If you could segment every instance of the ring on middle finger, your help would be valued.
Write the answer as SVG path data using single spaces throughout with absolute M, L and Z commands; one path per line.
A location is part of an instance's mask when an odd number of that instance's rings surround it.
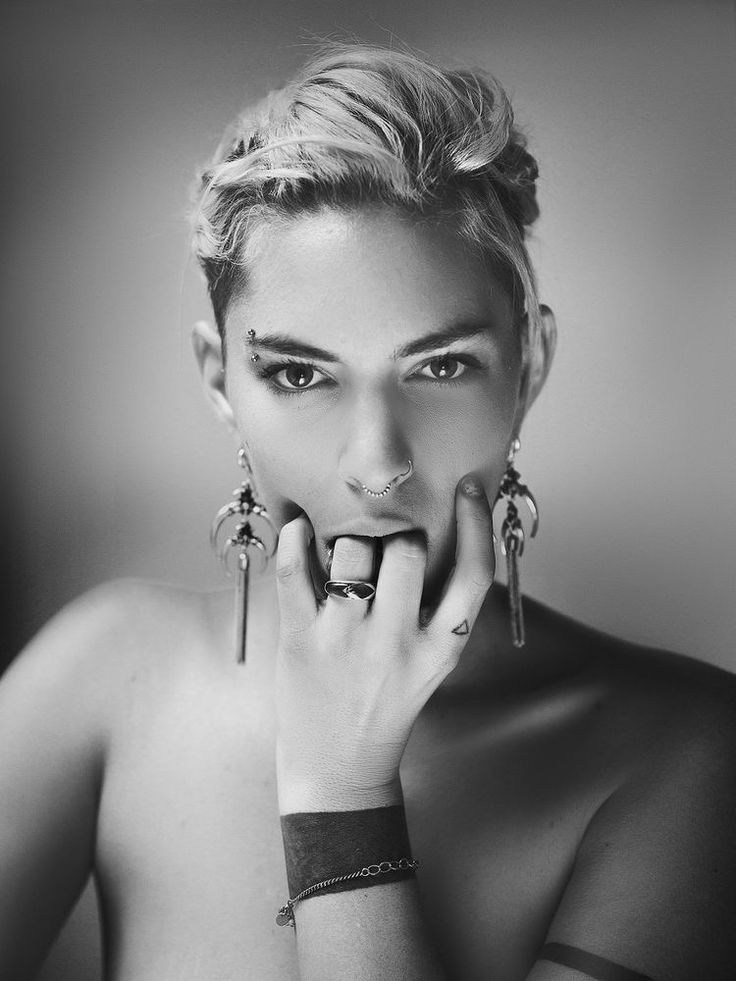
M 326 595 L 368 602 L 375 596 L 376 588 L 375 584 L 364 580 L 328 580 L 324 587 Z

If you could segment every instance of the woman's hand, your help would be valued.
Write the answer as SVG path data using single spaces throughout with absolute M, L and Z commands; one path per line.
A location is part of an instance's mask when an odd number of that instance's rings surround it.
M 312 810 L 344 810 L 400 803 L 399 764 L 414 723 L 426 701 L 458 662 L 495 573 L 491 509 L 481 482 L 469 474 L 456 487 L 457 542 L 455 564 L 436 611 L 428 623 L 420 623 L 420 606 L 427 558 L 425 544 L 417 534 L 396 534 L 386 539 L 373 603 L 331 596 L 321 605 L 316 601 L 308 562 L 308 547 L 314 533 L 304 514 L 285 525 L 280 534 L 277 563 L 280 628 L 276 687 L 278 784 L 281 813 Z M 371 579 L 375 548 L 370 540 L 346 536 L 335 541 L 331 579 Z

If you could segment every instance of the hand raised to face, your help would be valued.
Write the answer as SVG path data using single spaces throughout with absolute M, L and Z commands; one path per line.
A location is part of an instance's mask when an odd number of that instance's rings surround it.
M 282 527 L 277 558 L 277 582 L 280 612 L 276 697 L 278 732 L 277 752 L 280 812 L 384 806 L 400 799 L 399 764 L 416 717 L 430 696 L 458 662 L 493 579 L 495 569 L 491 509 L 482 483 L 470 473 L 456 486 L 455 507 L 457 527 L 455 564 L 435 611 L 428 620 L 421 603 L 427 554 L 423 539 L 418 533 L 399 533 L 385 538 L 374 598 L 369 602 L 350 597 L 328 596 L 323 604 L 316 601 L 307 554 L 313 531 L 304 514 Z M 336 540 L 330 578 L 343 581 L 371 581 L 376 557 L 374 539 L 345 536 Z

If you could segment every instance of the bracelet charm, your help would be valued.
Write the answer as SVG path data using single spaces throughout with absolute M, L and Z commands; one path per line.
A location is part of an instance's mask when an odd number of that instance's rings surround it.
M 289 924 L 293 927 L 294 921 L 293 910 L 297 903 L 320 890 L 328 887 L 337 883 L 364 878 L 375 877 L 387 872 L 404 872 L 411 874 L 418 868 L 419 862 L 413 859 L 402 858 L 394 861 L 385 860 L 379 863 L 372 864 L 361 869 L 344 875 L 336 876 L 314 884 L 301 891 L 298 895 L 287 900 L 278 912 L 276 918 L 276 923 L 281 926 Z M 367 886 L 380 883 L 367 882 L 362 885 Z

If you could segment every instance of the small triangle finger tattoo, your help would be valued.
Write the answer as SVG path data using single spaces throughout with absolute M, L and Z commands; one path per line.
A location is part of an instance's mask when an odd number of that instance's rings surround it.
M 465 635 L 469 633 L 469 629 L 467 619 L 464 619 L 459 625 L 452 629 L 451 633 L 458 635 Z

